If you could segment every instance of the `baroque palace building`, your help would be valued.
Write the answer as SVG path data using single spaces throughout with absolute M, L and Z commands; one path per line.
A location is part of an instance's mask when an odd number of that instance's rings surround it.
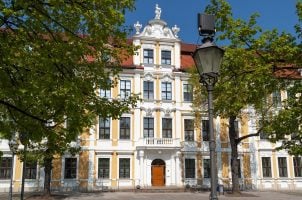
M 96 95 L 111 98 L 125 98 L 131 93 L 140 93 L 142 100 L 131 112 L 123 114 L 119 120 L 105 119 L 100 118 L 95 126 L 91 127 L 79 137 L 82 152 L 74 157 L 68 154 L 54 159 L 51 185 L 53 190 L 82 190 L 86 191 L 99 190 L 107 188 L 111 189 L 159 186 L 170 187 L 182 187 L 188 185 L 210 186 L 210 167 L 208 127 L 208 117 L 206 113 L 202 117 L 199 128 L 194 127 L 194 115 L 191 108 L 193 98 L 192 87 L 188 81 L 189 75 L 185 70 L 195 65 L 191 55 L 196 50 L 196 45 L 183 43 L 178 36 L 180 29 L 176 26 L 169 28 L 166 22 L 161 19 L 161 9 L 156 5 L 155 17 L 144 27 L 138 22 L 134 25 L 136 32 L 131 40 L 133 44 L 140 47 L 130 59 L 124 61 L 118 85 L 110 90 L 99 90 Z M 302 189 L 302 158 L 289 156 L 286 151 L 276 151 L 275 147 L 279 144 L 272 144 L 265 139 L 264 134 L 259 137 L 252 137 L 244 140 L 238 147 L 240 165 L 239 170 L 240 184 L 243 189 L 278 190 L 293 190 Z M 216 143 L 218 178 L 219 183 L 227 187 L 231 187 L 231 173 L 230 164 L 231 150 L 228 137 L 228 120 L 217 117 L 214 121 L 214 128 Z M 0 140 L 0 150 L 4 152 L 0 167 L 0 191 L 9 192 L 12 159 L 14 158 L 13 189 L 18 192 L 21 188 L 22 164 L 17 156 L 12 157 L 7 140 Z M 35 164 L 26 165 L 25 175 L 25 191 L 33 191 L 43 188 L 44 178 L 43 168 Z M 239 136 L 257 132 L 257 116 L 252 108 L 247 108 L 243 113 L 242 118 L 237 120 L 236 126 Z M 286 98 L 286 92 L 276 93 L 273 98 L 281 103 L 282 99 Z

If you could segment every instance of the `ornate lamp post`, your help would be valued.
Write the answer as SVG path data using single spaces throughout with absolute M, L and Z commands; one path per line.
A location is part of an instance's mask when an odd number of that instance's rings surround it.
M 203 40 L 203 44 L 196 49 L 193 55 L 196 67 L 200 76 L 200 82 L 206 87 L 208 94 L 208 107 L 209 129 L 209 133 L 210 139 L 209 143 L 210 147 L 210 164 L 211 172 L 210 170 L 211 178 L 211 189 L 210 200 L 216 200 L 218 199 L 216 190 L 217 186 L 217 177 L 215 151 L 216 146 L 215 141 L 213 123 L 213 99 L 212 95 L 213 89 L 218 77 L 220 65 L 224 54 L 224 50 L 220 48 L 213 43 L 213 37 L 215 32 L 214 25 L 214 16 L 210 15 L 198 15 L 199 27 L 199 34 L 206 37 Z M 210 22 L 206 20 L 208 18 Z M 214 26 L 208 26 L 212 24 Z
M 14 163 L 14 157 L 18 149 L 19 144 L 18 143 L 16 140 L 15 135 L 9 142 L 9 146 L 10 150 L 12 153 L 12 158 L 11 173 L 10 187 L 9 194 L 9 200 L 13 200 L 12 199 L 13 188 L 12 190 L 13 183 L 13 179 Z

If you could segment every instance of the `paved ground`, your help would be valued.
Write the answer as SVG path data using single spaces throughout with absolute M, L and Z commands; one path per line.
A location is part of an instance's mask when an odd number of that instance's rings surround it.
M 124 192 L 106 192 L 104 193 L 68 193 L 66 198 L 58 198 L 56 199 L 73 200 L 157 200 L 209 200 L 209 192 L 195 193 L 189 192 L 167 193 L 146 193 Z M 296 192 L 258 192 L 252 191 L 254 192 L 245 192 L 240 196 L 235 197 L 228 194 L 218 196 L 219 200 L 227 200 L 231 199 L 238 200 L 298 200 L 302 200 L 302 191 Z M 4 200 L 8 199 L 8 194 L 0 193 L 0 199 Z M 20 199 L 19 195 L 15 194 L 13 199 L 15 200 Z M 27 193 L 25 199 L 31 199 Z M 41 198 L 33 198 L 37 200 Z

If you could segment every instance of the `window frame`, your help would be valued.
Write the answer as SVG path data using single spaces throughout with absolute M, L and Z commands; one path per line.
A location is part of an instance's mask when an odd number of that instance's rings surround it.
M 143 122 L 143 137 L 146 138 L 154 138 L 154 118 L 152 117 L 144 117 Z M 145 123 L 145 120 L 149 122 L 147 123 Z M 145 130 L 148 133 L 146 134 L 145 135 Z M 147 124 L 148 126 L 146 127 L 145 125 Z M 150 122 L 151 120 L 152 122 L 152 123 Z M 149 133 L 152 132 L 152 134 Z M 152 136 L 152 137 L 149 136 L 153 135 Z
M 146 64 L 154 64 L 154 50 L 149 48 L 145 48 L 144 50 L 143 48 L 143 63 Z
M 123 157 L 119 158 L 119 168 L 118 166 L 119 172 L 118 171 L 119 176 L 119 179 L 130 179 L 131 177 L 131 158 L 126 158 Z M 129 165 L 129 166 L 124 167 L 126 166 L 123 167 L 125 168 L 121 168 L 122 166 L 121 161 L 124 160 L 124 161 L 127 160 L 127 161 Z M 128 174 L 127 178 L 125 175 L 127 175 L 127 171 L 129 171 Z M 121 171 L 126 170 L 126 173 L 125 171 L 123 172 Z M 122 169 L 124 170 L 121 170 Z
M 131 118 L 129 117 L 121 117 L 119 121 L 119 139 L 123 139 L 128 140 L 131 138 Z M 123 125 L 127 124 L 126 125 L 126 126 Z M 127 121 L 124 121 L 125 120 Z
M 11 178 L 12 171 L 13 157 L 3 157 L 1 158 L 0 167 L 0 180 L 6 180 Z M 5 162 L 2 161 L 5 160 Z
M 188 142 L 190 142 L 195 141 L 194 128 L 194 119 L 184 119 L 184 140 Z M 188 123 L 190 124 L 187 124 Z
M 173 134 L 172 130 L 173 124 L 172 118 L 162 118 L 162 138 L 172 138 Z
M 105 118 L 99 117 L 99 139 L 103 139 L 106 140 L 110 139 L 111 126 L 111 122 L 110 118 Z M 106 121 L 108 121 L 108 125 L 110 126 L 107 126 Z M 103 125 L 105 126 L 100 126 Z M 102 122 L 104 123 L 101 123 Z M 101 131 L 102 130 L 104 131 Z M 105 134 L 102 134 L 103 133 Z
M 98 157 L 98 168 L 97 175 L 98 179 L 110 179 L 110 170 L 111 168 L 110 163 L 111 159 L 106 157 Z M 99 164 L 103 162 L 99 162 L 103 159 L 104 161 L 105 159 L 108 160 L 108 167 L 108 171 L 107 173 L 106 171 L 107 169 L 103 169 L 103 172 L 104 173 L 100 173 L 101 168 L 102 169 L 100 165 L 102 164 Z M 106 173 L 107 176 L 107 174 L 108 172 L 108 177 L 103 175 Z M 99 176 L 102 175 L 104 176 Z M 105 170 L 105 173 L 104 171 Z
M 261 157 L 262 170 L 262 174 L 263 178 L 272 178 L 272 172 L 271 157 Z
M 65 157 L 64 160 L 64 179 L 76 179 L 77 177 L 77 171 L 78 159 L 75 157 Z M 70 163 L 66 161 L 71 161 L 71 163 Z M 69 164 L 71 166 L 66 166 Z M 73 166 L 74 165 L 76 166 Z
M 25 179 L 37 179 L 37 161 L 28 162 L 28 160 L 25 164 Z
M 128 99 L 126 98 L 130 97 L 131 93 L 131 80 L 120 80 L 120 98 L 123 99 Z
M 103 98 L 109 98 L 107 99 L 111 98 L 111 87 L 109 89 L 104 89 L 100 87 L 99 93 L 100 91 L 100 97 Z M 110 83 L 110 87 L 111 85 L 111 81 L 109 78 L 107 81 L 108 86 Z
M 284 178 L 288 177 L 287 161 L 287 157 L 279 157 L 277 158 L 278 162 L 278 174 L 280 178 Z
M 146 100 L 153 100 L 154 98 L 154 81 L 144 81 L 143 84 L 143 98 Z M 153 84 L 152 85 L 152 86 L 149 85 Z M 144 87 L 147 86 L 147 88 Z
M 211 173 L 210 169 L 211 171 L 210 164 L 210 158 L 204 158 L 203 161 L 203 167 L 202 165 L 203 171 L 203 178 L 211 178 Z
M 166 65 L 171 65 L 171 60 L 172 62 L 171 55 L 171 51 L 169 50 L 161 50 L 161 64 Z
M 196 160 L 193 158 L 185 158 L 185 178 L 190 178 L 195 179 L 196 177 Z M 188 164 L 187 162 L 188 160 Z
M 297 177 L 302 177 L 302 157 L 295 157 L 297 156 L 293 157 L 293 162 L 294 172 L 294 176 Z
M 166 100 L 168 101 L 172 100 L 172 83 L 170 82 L 164 81 L 166 82 L 161 82 L 161 98 L 162 100 Z
M 184 102 L 192 102 L 193 100 L 193 88 L 192 84 L 184 83 L 183 86 L 183 98 Z

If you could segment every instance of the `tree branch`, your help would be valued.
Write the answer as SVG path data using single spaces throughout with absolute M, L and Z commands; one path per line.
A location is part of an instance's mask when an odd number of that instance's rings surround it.
M 11 108 L 23 114 L 24 114 L 24 115 L 39 121 L 43 123 L 47 123 L 47 120 L 42 119 L 25 111 L 10 103 L 3 100 L 0 100 L 0 104 L 7 106 L 9 108 Z

